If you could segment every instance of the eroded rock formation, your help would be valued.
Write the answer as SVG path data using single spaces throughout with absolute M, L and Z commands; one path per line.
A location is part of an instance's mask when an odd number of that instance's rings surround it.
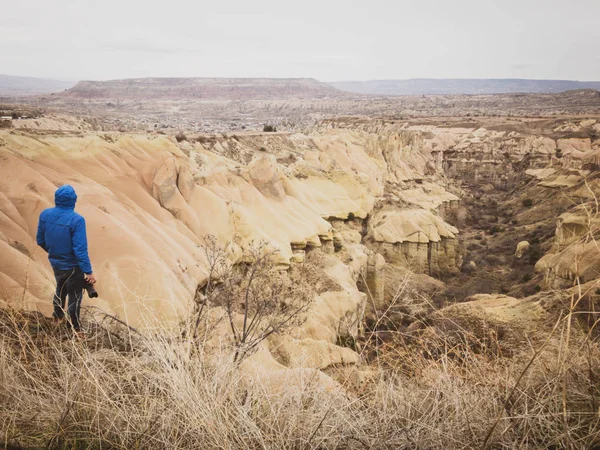
M 379 202 L 394 202 L 399 208 L 410 206 L 403 217 L 417 216 L 420 228 L 440 227 L 425 245 L 425 272 L 455 270 L 454 246 L 440 240 L 458 232 L 435 214 L 459 198 L 443 190 L 443 176 L 419 137 L 391 126 L 376 130 L 323 130 L 310 134 L 250 134 L 231 136 L 204 136 L 176 143 L 174 139 L 159 135 L 101 134 L 37 136 L 23 132 L 2 132 L 1 226 L 2 266 L 0 277 L 3 298 L 12 304 L 50 314 L 53 279 L 45 254 L 34 242 L 38 214 L 51 205 L 56 186 L 71 183 L 79 194 L 77 209 L 87 220 L 91 259 L 99 281 L 100 299 L 85 301 L 140 327 L 175 322 L 186 316 L 193 306 L 192 298 L 207 276 L 207 262 L 202 247 L 203 236 L 212 235 L 227 246 L 232 262 L 242 261 L 244 251 L 252 242 L 263 241 L 275 250 L 278 270 L 287 270 L 297 264 L 315 265 L 312 254 L 319 254 L 320 277 L 331 281 L 328 290 L 311 292 L 312 302 L 302 329 L 282 341 L 265 343 L 266 347 L 260 353 L 296 366 L 306 363 L 319 369 L 343 361 L 356 363 L 358 356 L 352 350 L 336 345 L 340 339 L 357 337 L 367 303 L 381 306 L 385 293 L 385 258 L 364 242 L 365 227 Z M 382 229 L 401 226 L 391 214 L 389 224 L 379 215 Z M 404 264 L 421 261 L 420 248 L 414 258 L 406 256 Z M 264 366 L 276 366 L 272 361 Z
M 598 139 L 565 137 L 568 131 L 554 130 L 552 136 L 511 129 L 460 126 L 452 127 L 373 121 L 349 124 L 326 122 L 307 133 L 248 133 L 232 136 L 191 136 L 180 142 L 162 135 L 110 134 L 97 133 L 48 135 L 9 131 L 0 133 L 0 245 L 1 255 L 0 284 L 2 298 L 12 304 L 49 313 L 54 281 L 44 252 L 36 246 L 34 238 L 39 212 L 52 204 L 53 192 L 60 184 L 71 183 L 80 195 L 77 210 L 87 218 L 91 257 L 100 283 L 101 298 L 89 302 L 136 325 L 151 327 L 157 321 L 173 323 L 189 314 L 194 294 L 207 278 L 207 262 L 201 246 L 204 235 L 213 235 L 228 246 L 230 260 L 242 262 L 245 247 L 260 240 L 277 250 L 277 270 L 290 271 L 299 266 L 314 269 L 313 278 L 326 287 L 310 290 L 311 304 L 304 326 L 289 335 L 269 338 L 253 359 L 263 367 L 324 368 L 336 364 L 357 363 L 360 359 L 356 351 L 338 344 L 359 334 L 365 308 L 379 309 L 400 292 L 395 286 L 409 278 L 429 293 L 445 289 L 441 282 L 432 278 L 456 274 L 462 269 L 464 251 L 459 237 L 467 213 L 460 203 L 463 187 L 482 197 L 496 189 L 509 190 L 527 183 L 527 194 L 544 195 L 549 203 L 557 189 L 569 189 L 567 202 L 554 201 L 556 208 L 571 208 L 575 197 L 589 207 L 559 216 L 555 246 L 535 265 L 550 287 L 572 283 L 577 276 L 583 283 L 600 278 L 598 252 L 594 249 L 597 224 L 587 218 L 598 186 L 597 169 Z M 549 211 L 541 202 L 520 215 L 524 230 Z M 486 265 L 469 261 L 469 270 L 475 272 Z M 598 124 L 579 122 L 578 133 Z M 511 255 L 520 239 L 509 246 Z
M 409 268 L 416 273 L 423 273 L 438 275 L 457 271 L 462 263 L 462 259 L 457 236 L 459 231 L 428 210 L 422 209 L 406 209 L 404 210 L 382 210 L 375 214 L 369 223 L 369 232 L 368 237 L 372 242 L 371 246 L 384 256 L 387 262 Z

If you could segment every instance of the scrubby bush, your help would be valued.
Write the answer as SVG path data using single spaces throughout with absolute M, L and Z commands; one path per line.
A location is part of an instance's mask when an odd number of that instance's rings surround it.
M 534 246 L 530 248 L 529 252 L 528 259 L 529 264 L 534 265 L 543 255 L 542 251 L 540 250 L 538 246 L 534 244 Z
M 276 132 L 277 130 L 275 126 L 266 124 L 263 128 L 263 132 Z
M 487 263 L 488 265 L 493 266 L 498 266 L 503 264 L 504 260 L 502 256 L 498 255 L 491 254 L 487 254 L 484 259 Z
M 473 272 L 477 269 L 476 265 L 468 263 L 464 263 L 461 268 L 461 272 L 469 274 Z
M 275 269 L 275 256 L 277 252 L 264 242 L 251 243 L 245 251 L 244 265 L 232 265 L 227 257 L 228 251 L 214 236 L 206 236 L 201 245 L 209 267 L 209 278 L 200 295 L 196 296 L 197 309 L 193 335 L 196 337 L 208 305 L 218 306 L 224 309 L 231 333 L 234 349 L 233 361 L 239 363 L 252 354 L 263 341 L 274 334 L 279 334 L 302 323 L 303 316 L 310 305 L 310 298 L 300 285 L 291 282 L 289 278 Z M 243 321 L 239 324 L 239 317 L 243 317 Z
M 501 226 L 496 225 L 492 227 L 490 231 L 491 231 L 492 235 L 493 234 L 501 233 L 505 231 L 505 228 Z
M 179 143 L 183 141 L 188 141 L 188 139 L 186 135 L 182 132 L 179 132 L 175 137 L 176 141 Z
M 532 206 L 533 204 L 533 203 L 532 199 L 528 198 L 526 198 L 522 200 L 522 204 L 523 206 L 528 208 Z

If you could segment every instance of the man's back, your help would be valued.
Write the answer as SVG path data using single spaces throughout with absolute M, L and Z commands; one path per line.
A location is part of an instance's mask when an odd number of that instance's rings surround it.
M 53 267 L 62 270 L 68 270 L 79 266 L 84 274 L 91 274 L 92 270 L 88 255 L 85 218 L 73 211 L 77 197 L 72 187 L 64 186 L 57 190 L 55 197 L 56 207 L 44 210 L 40 216 L 37 238 L 38 244 L 48 252 L 49 260 Z

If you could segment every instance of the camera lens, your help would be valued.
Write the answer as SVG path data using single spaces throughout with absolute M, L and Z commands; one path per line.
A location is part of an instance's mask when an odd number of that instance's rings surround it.
M 92 284 L 88 283 L 86 283 L 85 288 L 88 294 L 89 298 L 97 298 L 98 296 L 98 294 Z

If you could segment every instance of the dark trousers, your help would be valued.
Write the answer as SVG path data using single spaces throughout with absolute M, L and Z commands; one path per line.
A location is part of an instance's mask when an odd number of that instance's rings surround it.
M 80 330 L 80 310 L 85 284 L 84 274 L 79 267 L 67 270 L 62 270 L 53 268 L 57 286 L 55 295 L 53 301 L 54 310 L 53 317 L 62 319 L 65 315 L 65 302 L 68 295 L 68 306 L 67 310 L 71 326 L 76 330 Z

